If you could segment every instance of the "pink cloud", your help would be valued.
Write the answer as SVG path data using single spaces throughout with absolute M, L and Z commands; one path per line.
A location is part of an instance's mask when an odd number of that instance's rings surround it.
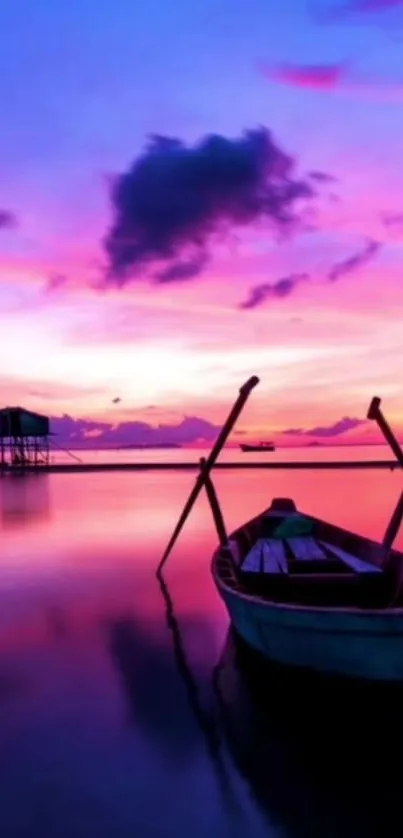
M 345 81 L 348 74 L 345 65 L 340 64 L 330 65 L 298 65 L 290 63 L 286 63 L 272 67 L 266 65 L 262 65 L 262 73 L 268 78 L 292 86 L 311 89 L 326 90 L 333 90 L 341 86 Z
M 357 12 L 368 13 L 388 10 L 397 8 L 403 6 L 403 0 L 351 0 L 342 7 L 339 11 L 352 12 Z
M 387 212 L 382 214 L 381 218 L 384 225 L 387 229 L 396 229 L 400 232 L 403 228 L 403 212 Z
M 48 279 L 45 288 L 45 293 L 53 293 L 58 291 L 66 286 L 68 282 L 68 278 L 65 274 L 56 272 L 51 274 Z
M 265 64 L 260 65 L 260 73 L 269 80 L 297 88 L 325 92 L 333 92 L 352 93 L 375 96 L 382 99 L 400 101 L 403 97 L 403 81 L 391 82 L 384 82 L 357 74 L 345 63 L 322 65 L 302 65 L 290 63 L 284 63 L 272 66 Z

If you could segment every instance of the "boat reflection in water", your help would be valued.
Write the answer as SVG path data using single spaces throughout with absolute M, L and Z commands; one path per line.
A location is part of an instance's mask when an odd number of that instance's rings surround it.
M 221 731 L 236 768 L 246 781 L 254 799 L 271 824 L 275 821 L 286 835 L 310 838 L 335 836 L 393 836 L 401 814 L 401 793 L 403 778 L 403 748 L 402 693 L 398 689 L 339 682 L 322 676 L 307 677 L 267 665 L 264 669 L 250 651 L 242 647 L 230 632 L 214 678 Z
M 266 822 L 268 834 L 302 838 L 371 838 L 395 835 L 394 823 L 399 823 L 403 780 L 403 693 L 401 686 L 342 679 L 312 672 L 308 674 L 265 662 L 229 630 L 222 654 L 212 673 L 210 699 L 202 703 L 197 686 L 201 675 L 193 672 L 191 663 L 186 653 L 181 621 L 176 618 L 173 600 L 165 583 L 160 578 L 178 671 L 187 688 L 189 704 L 206 744 L 225 801 L 239 825 L 245 822 L 252 801 Z M 236 779 L 236 774 L 244 780 L 252 798 L 248 803 Z

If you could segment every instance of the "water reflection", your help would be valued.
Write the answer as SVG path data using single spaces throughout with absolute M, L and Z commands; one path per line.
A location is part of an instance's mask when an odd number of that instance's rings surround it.
M 50 636 L 57 639 L 67 637 L 69 633 L 69 620 L 66 611 L 60 606 L 51 604 L 45 611 L 45 621 L 49 630 Z
M 29 525 L 35 521 L 44 521 L 49 520 L 51 513 L 50 478 L 49 474 L 39 474 L 18 475 L 14 474 L 4 476 L 0 481 L 0 504 L 1 524 L 3 529 L 17 529 Z
M 228 645 L 220 666 L 219 697 L 213 688 L 212 673 L 226 637 L 228 619 L 211 581 L 209 561 L 217 540 L 204 497 L 186 526 L 167 567 L 169 598 L 161 594 L 154 572 L 194 479 L 194 474 L 118 474 L 110 475 L 44 475 L 14 482 L 0 481 L 1 507 L 4 511 L 0 575 L 0 834 L 12 838 L 36 838 L 49 835 L 65 838 L 127 838 L 134 835 L 244 838 L 347 834 L 372 834 L 383 813 L 386 835 L 390 834 L 388 817 L 397 810 L 395 789 L 402 776 L 397 760 L 402 740 L 398 715 L 386 701 L 319 694 L 319 688 L 311 686 L 302 699 L 301 688 L 291 684 L 276 688 L 270 679 L 262 692 L 262 681 Z M 273 495 L 291 495 L 305 510 L 372 536 L 382 535 L 400 489 L 400 474 L 321 474 L 219 474 L 215 479 L 229 530 L 267 505 Z M 32 515 L 41 492 L 46 512 Z M 361 720 L 368 708 L 371 722 Z M 318 716 L 326 710 L 323 724 Z
M 175 659 L 178 671 L 185 686 L 189 705 L 196 723 L 203 737 L 224 805 L 233 820 L 243 821 L 243 811 L 233 786 L 222 752 L 220 733 L 216 723 L 216 715 L 211 704 L 204 703 L 197 677 L 188 658 L 185 643 L 186 632 L 175 611 L 174 601 L 162 572 L 156 571 L 161 593 L 165 601 L 167 625 L 171 633 Z
M 16 670 L 16 667 L 11 664 L 2 665 L 0 672 L 0 705 L 4 702 L 13 700 L 17 696 L 22 694 L 27 685 L 25 681 L 21 678 Z
M 174 662 L 166 643 L 163 639 L 137 622 L 133 616 L 127 615 L 107 621 L 108 647 L 125 693 L 131 722 L 145 730 L 157 743 L 168 751 L 171 758 L 175 760 L 191 753 L 198 741 L 198 732 L 190 715 L 184 711 L 184 697 L 180 681 L 175 677 Z
M 341 685 L 331 679 L 304 680 L 298 676 L 267 667 L 263 670 L 247 652 L 238 648 L 230 631 L 222 657 L 215 674 L 215 689 L 221 712 L 221 727 L 236 767 L 247 783 L 254 799 L 270 824 L 275 820 L 290 838 L 309 838 L 392 835 L 400 817 L 403 774 L 403 726 L 401 718 L 401 696 L 396 690 L 370 689 L 357 685 Z

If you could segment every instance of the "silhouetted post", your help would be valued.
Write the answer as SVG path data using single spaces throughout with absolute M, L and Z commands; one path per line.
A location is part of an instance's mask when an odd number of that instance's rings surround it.
M 380 408 L 381 400 L 379 397 L 374 397 L 371 402 L 368 410 L 367 417 L 368 419 L 376 421 L 387 442 L 390 446 L 400 465 L 403 467 L 403 452 L 399 443 L 384 416 Z
M 403 492 L 402 492 L 392 516 L 384 535 L 383 541 L 383 545 L 389 549 L 391 548 L 394 541 L 400 528 L 403 518 Z
M 217 438 L 209 455 L 205 461 L 196 480 L 196 484 L 190 494 L 177 524 L 157 569 L 157 575 L 160 575 L 163 567 L 201 490 L 205 484 L 206 480 L 229 436 L 252 390 L 259 382 L 258 376 L 251 376 L 240 389 L 238 396 Z
M 227 543 L 227 534 L 222 511 L 214 485 L 209 474 L 205 479 L 205 486 L 207 495 L 210 505 L 220 544 L 223 545 Z M 205 466 L 205 458 L 201 458 L 200 462 L 202 470 Z
M 384 416 L 380 408 L 381 399 L 375 396 L 372 400 L 368 410 L 367 417 L 371 420 L 375 420 L 401 466 L 403 467 L 403 452 L 401 447 Z M 403 518 L 403 492 L 402 492 L 391 518 L 384 535 L 383 544 L 389 551 L 393 543 L 400 528 Z

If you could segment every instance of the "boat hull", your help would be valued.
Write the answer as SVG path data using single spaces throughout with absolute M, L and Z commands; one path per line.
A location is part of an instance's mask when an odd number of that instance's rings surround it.
M 224 602 L 234 630 L 245 643 L 267 660 L 291 667 L 332 675 L 386 682 L 403 682 L 403 608 L 373 611 L 303 607 L 260 600 L 252 596 L 243 595 L 227 586 L 215 574 L 215 583 Z

